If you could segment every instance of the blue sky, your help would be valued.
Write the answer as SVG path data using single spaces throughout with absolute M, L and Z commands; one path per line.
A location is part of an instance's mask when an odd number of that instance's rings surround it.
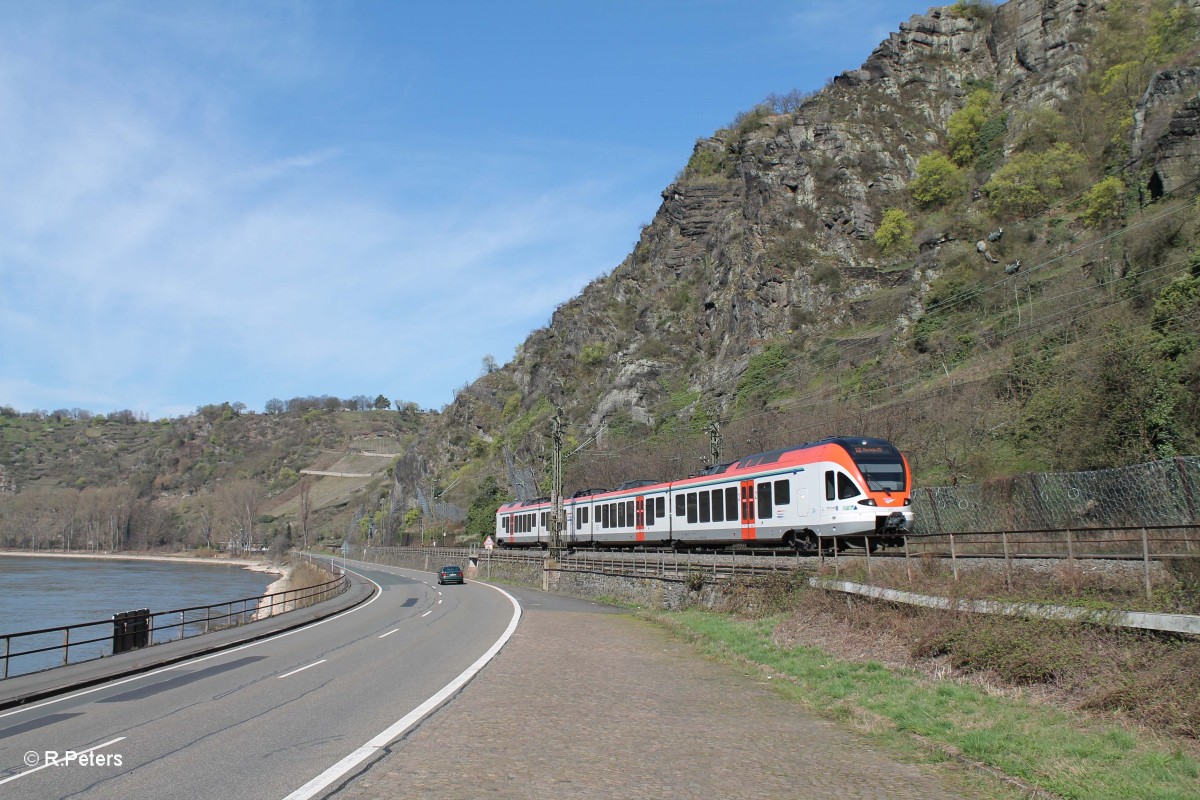
M 21 410 L 79 408 L 100 412 L 129 408 L 155 418 L 188 414 L 201 404 L 239 401 L 258 411 L 273 396 L 380 394 L 438 408 L 478 374 L 485 354 L 504 364 L 530 331 L 547 323 L 554 308 L 624 259 L 699 137 L 707 136 L 771 93 L 817 89 L 842 70 L 855 68 L 891 30 L 928 6 L 892 0 L 596 2 L 20 2 L 0 1 L 0 401 Z

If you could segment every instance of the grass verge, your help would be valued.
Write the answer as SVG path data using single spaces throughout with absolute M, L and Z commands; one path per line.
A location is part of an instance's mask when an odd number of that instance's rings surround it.
M 692 610 L 654 614 L 653 618 L 697 643 L 712 655 L 755 663 L 786 679 L 776 684 L 778 691 L 816 712 L 839 719 L 859 721 L 872 735 L 899 740 L 922 740 L 945 753 L 955 753 L 1061 797 L 1094 800 L 1179 800 L 1200 798 L 1200 763 L 1183 752 L 1164 749 L 1153 737 L 1094 722 L 1079 715 L 988 692 L 977 686 L 932 681 L 913 671 L 888 669 L 877 662 L 855 663 L 839 660 L 823 650 L 806 646 L 784 647 L 774 644 L 771 637 L 780 616 L 745 621 L 721 613 Z

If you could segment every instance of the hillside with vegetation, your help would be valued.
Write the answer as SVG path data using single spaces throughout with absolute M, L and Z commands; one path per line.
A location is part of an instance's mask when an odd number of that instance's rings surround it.
M 480 485 L 489 473 L 505 484 L 504 450 L 542 477 L 551 416 L 561 406 L 572 448 L 587 444 L 569 460 L 568 490 L 636 478 L 685 476 L 706 464 L 716 423 L 724 458 L 844 432 L 887 436 L 905 449 L 924 485 L 977 481 L 1024 471 L 1093 469 L 1197 452 L 1200 399 L 1200 250 L 1197 209 L 1200 3 L 1153 1 L 1068 4 L 1017 0 L 996 7 L 964 2 L 911 18 L 860 67 L 835 77 L 820 93 L 769 98 L 697 145 L 628 259 L 558 309 L 547 327 L 532 334 L 511 363 L 468 386 L 442 417 L 428 461 L 460 486 Z
M 29 491 L 129 491 L 148 509 L 170 509 L 177 530 L 196 531 L 193 498 L 243 479 L 271 498 L 256 508 L 283 532 L 307 523 L 300 471 L 348 448 L 353 437 L 340 420 L 362 419 L 394 432 L 399 455 L 381 480 L 326 492 L 325 535 L 353 532 L 378 542 L 410 541 L 431 526 L 456 530 L 462 509 L 469 539 L 488 529 L 494 504 L 520 490 L 544 494 L 551 419 L 560 409 L 568 448 L 567 489 L 687 475 L 709 463 L 714 442 L 722 459 L 835 434 L 883 435 L 904 449 L 925 486 L 975 481 L 1027 471 L 1102 468 L 1197 452 L 1200 435 L 1200 209 L 1200 0 L 1013 0 L 1000 6 L 965 1 L 911 17 L 858 68 L 840 73 L 822 91 L 769 97 L 696 145 L 627 259 L 559 307 L 502 368 L 489 364 L 441 413 L 267 409 L 266 415 L 224 412 L 162 422 L 3 418 L 0 480 L 18 489 L 0 493 L 0 514 L 8 517 Z
M 193 547 L 251 549 L 296 544 L 345 533 L 344 518 L 353 499 L 377 501 L 388 494 L 392 457 L 362 455 L 358 479 L 328 479 L 341 490 L 329 491 L 324 476 L 304 474 L 334 467 L 351 452 L 380 451 L 375 442 L 387 442 L 386 450 L 400 450 L 413 439 L 423 417 L 414 405 L 401 403 L 398 411 L 376 410 L 327 398 L 295 398 L 288 407 L 271 405 L 273 413 L 255 414 L 238 403 L 203 406 L 190 416 L 149 422 L 128 411 L 102 416 L 76 410 L 18 412 L 10 407 L 0 407 L 0 546 L 109 550 Z

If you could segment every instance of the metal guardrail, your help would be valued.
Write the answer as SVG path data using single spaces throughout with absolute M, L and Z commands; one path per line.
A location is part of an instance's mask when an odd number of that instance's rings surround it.
M 650 549 L 622 552 L 617 548 L 580 549 L 560 560 L 558 572 L 588 572 L 620 577 L 661 577 L 668 581 L 702 574 L 711 582 L 796 569 L 816 558 L 822 564 L 831 561 L 838 576 L 842 557 L 865 557 L 868 576 L 872 570 L 872 562 L 879 558 L 947 558 L 956 581 L 959 576 L 959 560 L 965 558 L 1004 559 L 1006 579 L 1011 586 L 1014 561 L 1031 559 L 1094 560 L 1099 559 L 1141 561 L 1146 597 L 1152 597 L 1153 561 L 1200 558 L 1200 525 L 1173 524 L 1120 527 L 1084 527 L 1068 529 L 1035 529 L 916 534 L 905 535 L 903 548 L 872 553 L 869 546 L 874 536 L 866 535 L 867 548 L 835 548 L 825 541 L 817 552 L 800 554 L 793 550 L 728 549 L 701 552 L 672 553 L 667 549 Z M 482 564 L 507 562 L 541 564 L 545 552 L 535 548 L 485 551 L 473 548 L 371 548 L 372 554 L 384 555 L 403 552 L 436 553 L 446 561 L 478 557 Z
M 348 590 L 350 583 L 347 575 L 343 574 L 332 580 L 309 587 L 248 597 L 212 604 L 152 613 L 146 610 L 114 614 L 112 619 L 4 634 L 0 634 L 2 642 L 0 679 L 112 655 L 132 649 L 175 641 L 246 624 L 308 606 L 339 595 Z M 10 663 L 17 658 L 41 655 L 40 665 L 17 673 L 10 669 Z M 61 660 L 54 663 L 44 655 L 61 651 Z M 14 641 L 26 646 L 13 652 Z

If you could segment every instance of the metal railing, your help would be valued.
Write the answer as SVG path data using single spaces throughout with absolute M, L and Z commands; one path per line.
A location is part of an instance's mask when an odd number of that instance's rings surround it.
M 127 612 L 106 620 L 1 634 L 0 679 L 113 655 L 135 647 L 163 644 L 245 624 L 309 606 L 344 593 L 350 586 L 349 578 L 344 574 L 317 585 L 211 604 L 153 613 Z M 13 671 L 9 664 L 17 658 L 26 658 L 20 666 L 33 665 L 20 671 Z M 14 642 L 22 649 L 14 652 Z M 129 627 L 131 620 L 140 627 Z

